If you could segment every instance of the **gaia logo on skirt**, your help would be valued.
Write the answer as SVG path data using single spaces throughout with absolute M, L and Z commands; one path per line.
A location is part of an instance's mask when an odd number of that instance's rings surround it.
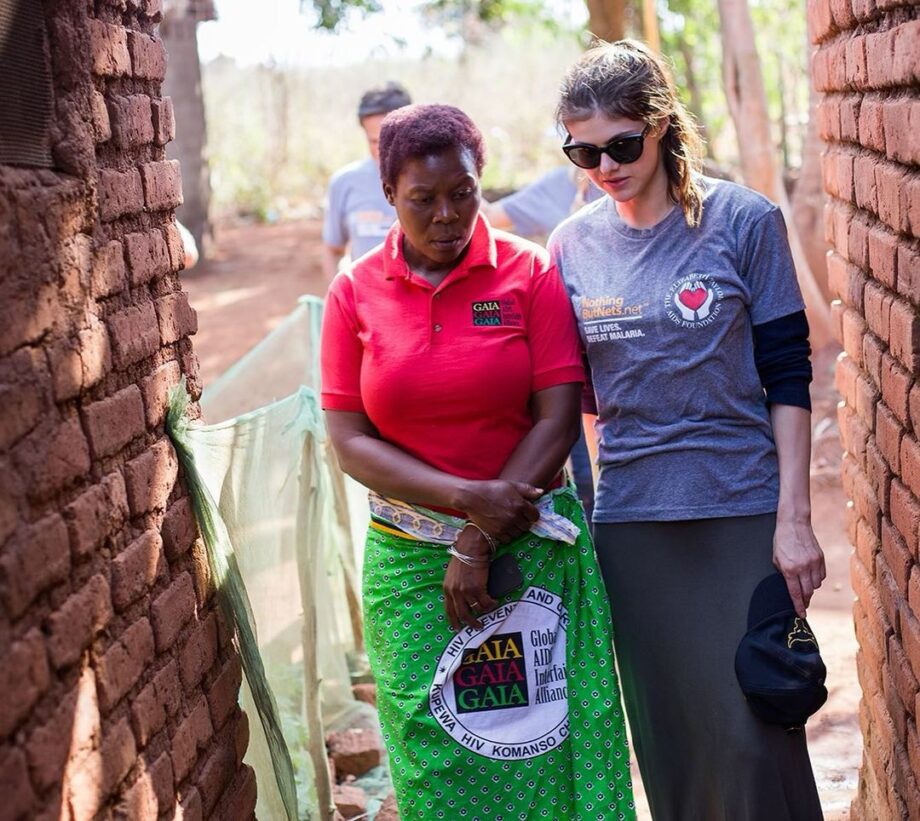
M 463 747 L 486 757 L 501 760 L 520 760 L 538 756 L 560 745 L 568 735 L 568 711 L 566 669 L 566 634 L 568 616 L 559 596 L 541 587 L 529 587 L 518 601 L 507 603 L 481 616 L 482 630 L 466 628 L 454 636 L 441 655 L 429 694 L 430 711 L 444 731 Z

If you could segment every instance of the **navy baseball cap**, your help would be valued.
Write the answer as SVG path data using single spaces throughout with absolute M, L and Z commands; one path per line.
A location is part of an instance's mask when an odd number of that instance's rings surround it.
M 821 657 L 817 640 L 806 620 L 797 616 L 783 576 L 777 572 L 763 579 L 755 589 L 750 602 L 747 632 L 740 642 L 735 659 L 735 669 L 739 684 L 753 712 L 763 721 L 791 728 L 801 727 L 827 700 L 828 694 L 825 686 L 826 668 Z

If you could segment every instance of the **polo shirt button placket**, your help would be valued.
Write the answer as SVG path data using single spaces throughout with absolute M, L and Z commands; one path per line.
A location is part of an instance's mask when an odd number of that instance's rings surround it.
M 442 330 L 442 326 L 439 324 L 435 324 L 434 326 L 434 330 L 435 332 L 439 332 Z

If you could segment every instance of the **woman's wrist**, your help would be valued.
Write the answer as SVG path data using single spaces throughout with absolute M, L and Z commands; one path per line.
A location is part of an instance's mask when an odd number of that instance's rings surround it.
M 466 527 L 461 532 L 456 541 L 456 548 L 466 554 L 479 558 L 490 558 L 494 552 L 491 545 L 486 537 L 478 528 L 470 527 Z

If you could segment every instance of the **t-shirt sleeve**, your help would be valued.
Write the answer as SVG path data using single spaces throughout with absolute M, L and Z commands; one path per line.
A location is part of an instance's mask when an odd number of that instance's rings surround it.
M 322 237 L 325 244 L 337 247 L 343 247 L 347 245 L 349 240 L 345 209 L 346 187 L 342 178 L 334 177 L 330 183 L 326 199 Z
M 322 380 L 321 403 L 323 409 L 353 412 L 365 412 L 360 387 L 360 377 L 363 354 L 363 346 L 359 336 L 353 301 L 351 297 L 351 283 L 344 280 L 344 275 L 340 274 L 333 282 L 326 300 L 321 333 L 321 376 Z
M 569 179 L 566 169 L 555 169 L 514 193 L 499 201 L 505 212 L 512 221 L 515 232 L 523 236 L 534 236 L 547 234 L 569 215 L 577 192 L 575 184 Z
M 534 273 L 528 319 L 528 334 L 532 363 L 532 390 L 536 392 L 559 384 L 584 382 L 584 372 L 574 315 L 562 281 L 555 266 L 547 265 Z
M 774 207 L 757 219 L 746 233 L 741 249 L 742 275 L 750 290 L 750 312 L 752 324 L 758 325 L 803 309 L 804 305 L 797 279 L 784 219 L 779 208 Z

